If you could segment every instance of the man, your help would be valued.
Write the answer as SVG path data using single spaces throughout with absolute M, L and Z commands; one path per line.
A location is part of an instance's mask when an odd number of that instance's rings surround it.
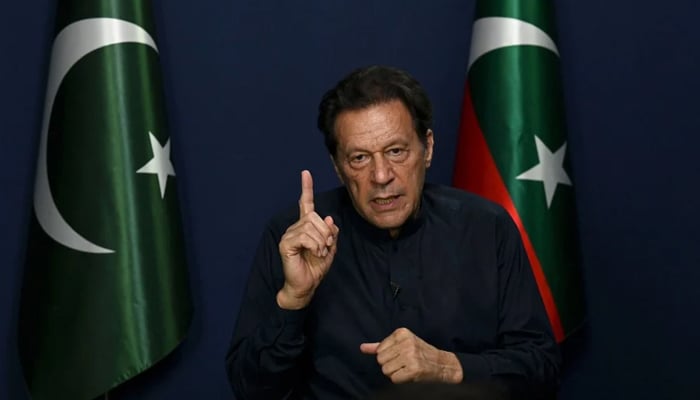
M 374 65 L 353 72 L 325 94 L 320 104 L 318 123 L 342 187 L 322 194 L 314 194 L 311 173 L 302 171 L 300 206 L 273 219 L 267 227 L 253 264 L 227 360 L 228 376 L 238 399 L 318 398 L 322 399 L 363 398 L 392 383 L 417 382 L 441 382 L 448 384 L 488 380 L 501 382 L 512 390 L 527 390 L 528 396 L 552 390 L 556 384 L 560 357 L 517 230 L 507 213 L 497 205 L 453 188 L 423 183 L 433 156 L 432 108 L 426 94 L 418 82 L 402 70 Z

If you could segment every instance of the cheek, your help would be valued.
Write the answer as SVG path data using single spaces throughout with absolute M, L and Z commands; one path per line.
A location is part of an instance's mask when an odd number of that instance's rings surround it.
M 352 189 L 356 191 L 362 188 L 363 184 L 366 180 L 361 172 L 354 171 L 350 171 L 345 173 L 346 182 Z
M 359 201 L 363 194 L 366 190 L 361 183 L 362 181 L 355 176 L 351 175 L 346 175 L 345 185 L 355 199 Z
M 413 185 L 417 183 L 421 183 L 424 178 L 425 172 L 423 165 L 418 162 L 404 168 L 402 175 L 406 178 L 405 180 L 407 184 Z
M 425 169 L 419 168 L 412 168 L 407 171 L 406 177 L 406 181 L 407 189 L 415 196 L 419 197 L 424 183 L 425 175 Z M 412 200 L 417 201 L 417 198 Z

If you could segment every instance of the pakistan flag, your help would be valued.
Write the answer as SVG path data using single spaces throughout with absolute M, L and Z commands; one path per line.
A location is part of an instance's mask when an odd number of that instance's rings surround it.
M 171 157 L 171 142 L 164 112 L 163 92 L 150 6 L 144 1 L 130 0 L 60 1 L 57 7 L 57 25 L 52 50 L 38 154 L 33 209 L 22 294 L 18 338 L 24 375 L 32 399 L 93 399 L 157 363 L 174 349 L 185 335 L 192 315 L 176 185 L 176 170 Z
M 454 178 L 454 185 L 482 195 L 499 203 L 507 209 L 519 228 L 538 287 L 557 340 L 561 341 L 583 323 L 584 317 L 576 220 L 574 188 L 570 167 L 560 72 L 560 56 L 556 41 L 554 17 L 551 0 L 478 0 L 473 30 Z

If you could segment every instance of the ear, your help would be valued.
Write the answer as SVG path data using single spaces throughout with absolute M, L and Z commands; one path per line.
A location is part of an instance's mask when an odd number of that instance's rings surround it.
M 332 156 L 330 156 L 334 169 L 338 178 L 343 185 L 345 184 L 341 173 L 340 174 L 340 170 L 334 157 Z
M 430 167 L 433 155 L 434 138 L 433 131 L 429 128 L 426 134 L 425 158 L 425 164 L 426 168 Z

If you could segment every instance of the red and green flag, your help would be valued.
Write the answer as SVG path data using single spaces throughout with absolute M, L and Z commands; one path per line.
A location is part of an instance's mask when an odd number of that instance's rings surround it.
M 580 277 L 580 259 L 577 235 L 574 188 L 571 174 L 560 73 L 560 57 L 556 42 L 552 2 L 545 0 L 478 0 L 477 4 L 465 90 L 454 178 L 454 185 L 496 201 L 507 209 L 519 228 L 530 262 L 556 338 L 560 342 L 583 323 L 584 311 Z
M 171 139 L 167 127 L 162 84 L 150 5 L 144 0 L 65 0 L 58 3 L 56 33 L 53 43 L 39 146 L 32 215 L 19 319 L 19 349 L 26 385 L 33 399 L 94 399 L 157 363 L 183 340 L 191 320 L 191 305 L 177 192 L 176 169 L 171 158 Z

